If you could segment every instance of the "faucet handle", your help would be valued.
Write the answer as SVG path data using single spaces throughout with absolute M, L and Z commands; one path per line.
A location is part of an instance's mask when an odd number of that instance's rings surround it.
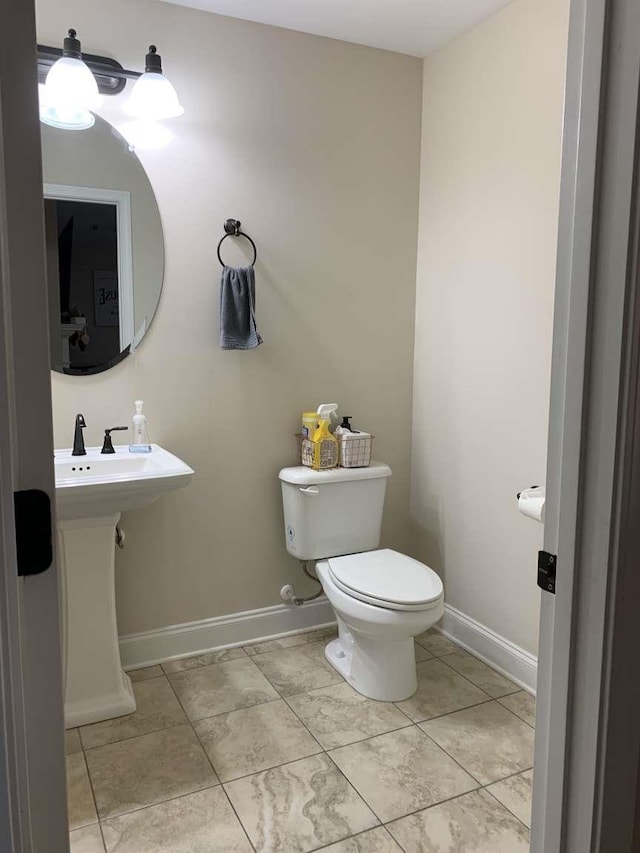
M 118 426 L 110 428 L 105 428 L 105 433 L 103 446 L 101 452 L 103 454 L 113 454 L 116 452 L 113 446 L 111 436 L 111 431 L 121 431 L 128 430 L 128 426 Z

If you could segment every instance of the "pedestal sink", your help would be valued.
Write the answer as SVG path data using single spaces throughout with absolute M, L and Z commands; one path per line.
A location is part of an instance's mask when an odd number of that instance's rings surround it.
M 100 448 L 88 448 L 85 456 L 72 456 L 70 450 L 55 451 L 58 551 L 61 568 L 65 669 L 65 718 L 67 727 L 73 727 L 132 713 L 136 707 L 130 680 L 121 668 L 115 602 L 115 534 L 121 513 L 149 504 L 166 492 L 187 486 L 195 472 L 177 457 L 157 445 L 152 445 L 151 454 L 130 454 L 128 447 L 117 448 L 115 454 L 100 454 Z

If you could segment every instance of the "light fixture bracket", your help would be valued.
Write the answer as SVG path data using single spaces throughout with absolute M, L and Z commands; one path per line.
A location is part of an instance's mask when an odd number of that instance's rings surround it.
M 153 44 L 149 46 L 149 51 L 146 55 L 145 60 L 145 72 L 160 73 L 162 73 L 161 57 L 157 52 L 157 47 Z
M 44 83 L 50 67 L 62 56 L 71 56 L 82 59 L 94 75 L 101 95 L 117 95 L 123 91 L 128 79 L 135 80 L 141 76 L 140 72 L 127 70 L 115 59 L 83 52 L 81 54 L 73 52 L 80 50 L 72 42 L 81 43 L 75 38 L 75 30 L 70 30 L 69 35 L 64 41 L 64 49 L 37 44 L 38 78 L 38 83 Z

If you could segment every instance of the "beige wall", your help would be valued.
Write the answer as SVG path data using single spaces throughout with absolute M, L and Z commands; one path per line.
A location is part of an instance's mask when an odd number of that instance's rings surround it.
M 423 127 L 414 386 L 412 509 L 416 554 L 443 573 L 447 603 L 524 648 L 536 652 L 539 592 L 535 584 L 536 553 L 542 543 L 541 527 L 517 515 L 515 495 L 523 487 L 544 482 L 548 406 L 565 51 L 568 0 L 517 0 L 501 12 L 426 59 L 424 71 Z
M 198 472 L 192 485 L 122 519 L 128 535 L 126 551 L 118 554 L 117 591 L 120 632 L 128 633 L 276 604 L 282 583 L 294 581 L 303 590 L 299 565 L 285 553 L 277 471 L 294 459 L 293 435 L 301 411 L 335 399 L 359 426 L 376 433 L 376 456 L 390 463 L 394 472 L 387 499 L 384 540 L 389 546 L 407 549 L 422 62 L 413 58 L 212 15 L 149 0 L 43 0 L 38 5 L 39 41 L 57 45 L 66 27 L 76 27 L 86 51 L 114 54 L 127 67 L 140 68 L 149 42 L 157 42 L 167 73 L 178 89 L 187 113 L 172 124 L 176 137 L 167 149 L 140 155 L 157 195 L 165 233 L 166 269 L 164 290 L 153 326 L 137 352 L 112 371 L 93 377 L 52 376 L 56 447 L 69 446 L 76 411 L 87 417 L 87 443 L 98 444 L 104 427 L 130 420 L 134 398 L 145 399 L 152 439 L 185 458 Z M 219 267 L 215 251 L 225 218 L 238 217 L 258 244 L 257 316 L 265 344 L 254 352 L 222 352 L 217 345 Z

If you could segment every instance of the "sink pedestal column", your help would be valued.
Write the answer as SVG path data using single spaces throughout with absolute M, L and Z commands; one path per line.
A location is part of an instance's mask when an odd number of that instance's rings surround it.
M 58 521 L 59 556 L 61 565 L 65 671 L 65 720 L 67 728 L 83 725 L 131 713 L 137 709 L 130 680 L 122 669 L 119 650 L 115 598 L 115 529 L 120 517 L 119 513 L 101 517 Z

